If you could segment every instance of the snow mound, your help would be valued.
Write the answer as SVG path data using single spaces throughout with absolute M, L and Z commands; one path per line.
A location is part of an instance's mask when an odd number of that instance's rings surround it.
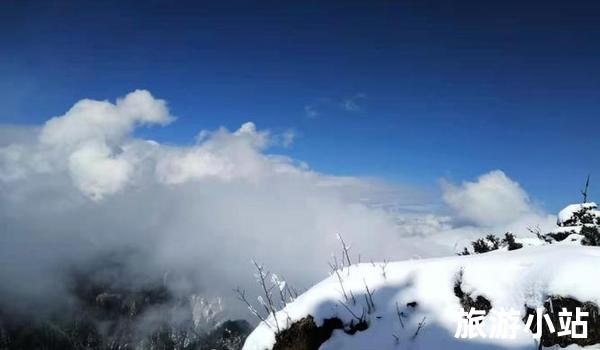
M 565 226 L 575 226 L 587 224 L 600 224 L 600 212 L 597 208 L 597 204 L 593 202 L 585 203 L 573 204 L 569 205 L 560 211 L 558 215 L 557 225 L 562 227 Z
M 319 348 L 323 350 L 336 349 L 355 350 L 418 349 L 533 349 L 538 347 L 532 333 L 521 320 L 527 315 L 527 308 L 544 307 L 550 296 L 560 296 L 597 304 L 600 300 L 600 282 L 594 277 L 600 264 L 600 248 L 566 244 L 553 244 L 508 251 L 496 251 L 485 254 L 388 263 L 363 263 L 344 268 L 311 288 L 275 315 L 282 331 L 310 315 L 318 327 L 331 318 L 340 319 L 346 328 L 356 324 L 361 317 L 367 322 L 368 328 L 351 334 L 337 328 Z M 469 339 L 455 338 L 464 304 L 458 294 L 465 295 L 474 300 L 486 300 L 493 310 L 518 310 L 520 323 L 514 339 L 473 338 Z M 271 350 L 276 344 L 274 320 L 271 316 L 267 321 L 259 324 L 246 341 L 243 350 Z M 494 319 L 489 313 L 482 322 L 483 329 L 493 326 Z M 568 348 L 579 348 L 576 344 Z

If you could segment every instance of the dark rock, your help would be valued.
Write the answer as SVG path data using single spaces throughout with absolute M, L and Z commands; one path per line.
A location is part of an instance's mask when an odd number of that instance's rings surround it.
M 317 327 L 312 316 L 310 315 L 294 323 L 289 328 L 279 332 L 276 336 L 276 342 L 272 350 L 318 350 L 321 345 L 330 338 L 333 331 L 337 329 L 342 330 L 347 334 L 352 335 L 358 332 L 368 329 L 369 323 L 364 319 L 357 322 L 351 321 L 349 325 L 345 325 L 339 318 L 333 318 L 325 319 L 322 325 Z
M 545 347 L 551 347 L 556 345 L 563 347 L 573 344 L 580 346 L 587 346 L 596 344 L 600 344 L 600 320 L 598 307 L 595 303 L 589 302 L 581 302 L 573 298 L 557 296 L 552 296 L 544 303 L 544 312 L 548 314 L 555 329 L 555 333 L 551 333 L 545 321 L 542 322 L 542 328 L 541 345 Z M 559 337 L 557 334 L 560 330 L 559 313 L 563 308 L 572 313 L 572 320 L 574 320 L 577 306 L 582 309 L 580 310 L 590 314 L 582 320 L 587 322 L 588 329 L 587 332 L 587 338 L 573 338 L 569 335 Z M 537 330 L 537 317 L 535 309 L 526 306 L 526 314 L 522 321 L 526 323 L 530 315 L 534 318 L 530 328 L 534 334 Z
M 276 342 L 272 350 L 317 350 L 324 342 L 330 338 L 333 331 L 337 329 L 343 329 L 345 324 L 338 318 L 333 318 L 324 320 L 323 325 L 317 327 L 312 316 L 310 315 L 292 324 L 288 329 L 279 332 L 276 336 Z
M 408 303 L 405 305 L 408 307 L 416 308 L 418 304 L 416 301 L 413 301 Z

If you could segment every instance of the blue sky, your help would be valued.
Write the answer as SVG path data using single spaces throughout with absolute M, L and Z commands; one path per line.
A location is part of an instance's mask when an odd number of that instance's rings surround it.
M 225 126 L 232 130 L 248 119 L 273 131 L 294 130 L 298 138 L 290 148 L 273 150 L 308 162 L 316 170 L 334 174 L 382 177 L 390 181 L 433 187 L 440 176 L 455 181 L 473 178 L 492 169 L 502 169 L 551 211 L 577 199 L 586 174 L 592 173 L 592 200 L 600 194 L 593 177 L 600 179 L 600 166 L 597 160 L 600 100 L 600 5 L 593 2 L 523 2 L 347 1 L 258 2 L 124 1 L 8 1 L 0 3 L 0 124 L 39 124 L 54 115 L 61 115 L 79 98 L 113 99 L 141 87 L 168 101 L 173 114 L 180 119 L 170 127 L 144 130 L 142 135 L 173 144 L 190 144 L 199 130 Z

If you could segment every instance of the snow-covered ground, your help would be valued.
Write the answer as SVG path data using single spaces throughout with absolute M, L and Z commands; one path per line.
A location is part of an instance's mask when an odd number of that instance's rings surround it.
M 326 318 L 340 318 L 345 325 L 356 324 L 361 317 L 368 322 L 368 328 L 350 335 L 338 329 L 319 349 L 335 349 L 357 350 L 374 349 L 382 350 L 389 349 L 537 349 L 537 342 L 522 320 L 526 315 L 525 306 L 532 308 L 543 307 L 549 296 L 570 297 L 582 302 L 600 303 L 600 282 L 588 276 L 596 276 L 600 262 L 600 248 L 581 246 L 578 240 L 566 240 L 552 244 L 525 244 L 524 248 L 512 251 L 498 250 L 485 254 L 385 263 L 363 263 L 344 268 L 313 287 L 277 313 L 278 324 L 283 329 L 311 314 L 319 327 Z M 472 297 L 482 296 L 491 302 L 492 310 L 515 310 L 519 313 L 515 339 L 466 338 L 455 337 L 463 309 L 455 291 L 456 282 L 461 279 L 461 290 Z M 271 349 L 275 343 L 274 320 L 271 316 L 266 323 L 262 322 L 247 339 L 243 350 L 260 350 Z M 483 319 L 481 328 L 488 331 L 498 326 L 492 312 Z M 368 311 L 369 293 L 372 295 L 373 310 Z M 568 221 L 566 214 L 559 223 Z M 407 306 L 415 301 L 416 307 Z M 422 326 L 415 337 L 421 321 Z M 568 348 L 579 348 L 574 344 Z

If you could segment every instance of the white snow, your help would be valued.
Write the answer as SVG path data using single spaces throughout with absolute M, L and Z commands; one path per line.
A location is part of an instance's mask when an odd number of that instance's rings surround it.
M 355 306 L 351 301 L 344 302 L 354 313 L 360 316 L 366 307 L 365 294 L 365 282 L 373 293 L 375 311 L 366 316 L 370 324 L 367 330 L 349 335 L 337 329 L 320 349 L 379 349 L 496 349 L 500 348 L 523 349 L 535 349 L 535 342 L 530 331 L 520 327 L 515 340 L 487 339 L 456 339 L 454 335 L 458 324 L 461 307 L 453 289 L 459 272 L 463 271 L 462 290 L 475 296 L 481 295 L 491 301 L 493 308 L 515 309 L 521 312 L 521 319 L 525 314 L 524 304 L 533 308 L 542 306 L 549 295 L 569 296 L 581 301 L 600 302 L 600 282 L 590 279 L 600 265 L 600 248 L 566 244 L 555 244 L 520 249 L 513 251 L 497 251 L 486 254 L 388 263 L 386 270 L 386 277 L 382 276 L 381 264 L 362 264 L 354 265 L 341 271 L 345 292 L 354 294 L 357 301 Z M 337 317 L 349 324 L 353 317 L 342 304 L 344 297 L 336 275 L 332 275 L 303 294 L 277 314 L 279 322 L 285 326 L 312 314 L 318 326 L 327 318 Z M 273 328 L 262 322 L 245 342 L 244 350 L 263 350 L 272 348 L 275 342 Z M 404 319 L 404 329 L 400 324 L 396 310 L 396 303 L 408 317 Z M 412 339 L 419 323 L 424 317 L 426 323 L 416 338 Z M 405 305 L 415 300 L 418 304 L 415 309 Z M 482 323 L 492 322 L 489 316 Z M 398 345 L 393 335 L 399 338 Z
M 551 233 L 575 233 L 580 233 L 582 228 L 582 226 L 562 226 L 564 227 L 559 227 L 551 231 Z
M 600 217 L 600 213 L 597 209 L 597 204 L 593 202 L 584 203 L 574 204 L 569 205 L 560 211 L 558 215 L 558 219 L 557 223 L 559 226 L 563 226 L 565 222 L 569 221 L 575 213 L 579 212 L 584 209 L 586 209 L 591 212 L 591 214 L 597 217 Z

